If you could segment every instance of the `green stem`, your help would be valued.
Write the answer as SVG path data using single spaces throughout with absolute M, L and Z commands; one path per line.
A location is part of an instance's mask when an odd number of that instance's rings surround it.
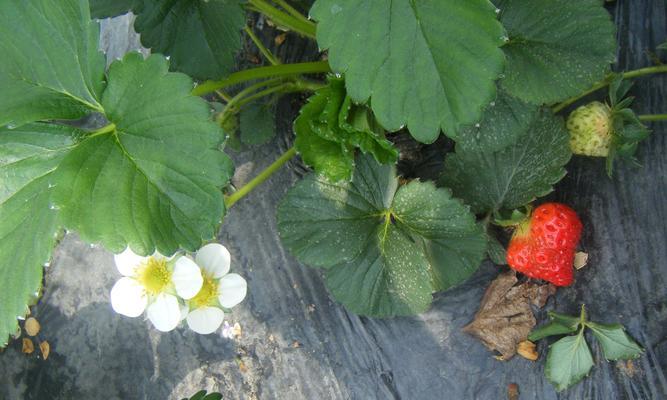
M 283 83 L 283 78 L 274 78 L 267 80 L 261 81 L 247 87 L 242 90 L 229 100 L 222 111 L 217 115 L 216 121 L 221 125 L 225 123 L 229 117 L 238 111 L 237 106 L 242 100 L 260 89 L 270 87 L 277 86 Z
M 293 82 L 285 82 L 285 83 L 271 87 L 267 88 L 252 95 L 247 96 L 236 103 L 236 107 L 239 108 L 257 99 L 276 93 L 288 93 L 302 90 Z
M 231 96 L 228 95 L 228 94 L 221 90 L 216 90 L 215 93 L 226 102 L 228 102 L 231 100 Z
M 315 91 L 327 85 L 315 82 L 310 82 L 299 79 L 285 82 L 282 84 L 267 88 L 252 95 L 247 96 L 236 103 L 236 107 L 240 107 L 259 98 L 267 96 L 274 93 L 285 93 L 309 91 Z
M 586 325 L 587 319 L 587 315 L 585 307 L 585 304 L 582 304 L 581 306 L 580 317 L 580 322 L 582 332 L 583 330 Z
M 281 64 L 281 63 L 260 40 L 249 26 L 246 25 L 244 30 L 249 36 L 253 42 L 258 48 L 262 55 L 268 60 L 270 64 L 275 65 Z
M 273 1 L 294 17 L 303 21 L 307 23 L 313 23 L 307 17 L 302 14 L 296 9 L 284 0 L 273 0 Z
M 225 206 L 229 208 L 252 191 L 256 187 L 263 183 L 266 180 L 281 167 L 296 155 L 296 149 L 293 147 L 286 151 L 283 155 L 249 182 L 237 191 L 225 198 Z
M 609 85 L 614 78 L 618 73 L 611 73 L 606 76 L 605 79 L 597 83 L 584 92 L 576 96 L 570 98 L 554 106 L 552 111 L 558 112 L 580 99 L 592 93 Z M 657 73 L 667 73 L 667 65 L 659 65 L 655 66 L 649 67 L 623 72 L 623 77 L 629 79 Z
M 648 121 L 646 122 L 655 121 L 663 121 L 667 120 L 667 114 L 655 114 L 651 115 L 639 115 L 638 118 L 642 121 Z
M 324 83 L 312 82 L 299 79 L 287 79 L 275 78 L 273 79 L 260 82 L 245 89 L 229 100 L 224 109 L 220 112 L 216 118 L 217 123 L 223 126 L 229 117 L 241 111 L 242 107 L 251 102 L 260 98 L 276 93 L 285 93 L 315 91 L 326 85 Z M 261 88 L 264 90 L 256 91 Z
M 273 21 L 278 25 L 300 34 L 303 36 L 315 39 L 316 37 L 316 25 L 310 21 L 300 19 L 280 10 L 264 0 L 249 0 L 248 4 L 259 11 Z
M 241 71 L 232 74 L 223 80 L 215 81 L 208 81 L 204 82 L 193 89 L 192 95 L 196 96 L 200 96 L 208 94 L 220 89 L 244 82 L 270 77 L 289 76 L 308 74 L 313 74 L 330 72 L 330 67 L 326 61 L 319 61 L 317 62 L 310 62 L 290 64 L 284 64 L 260 67 Z

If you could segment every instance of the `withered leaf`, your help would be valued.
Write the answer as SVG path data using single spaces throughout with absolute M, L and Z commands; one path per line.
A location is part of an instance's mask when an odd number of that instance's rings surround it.
M 488 287 L 483 297 L 478 311 L 474 320 L 462 329 L 467 333 L 479 339 L 488 348 L 501 354 L 500 360 L 508 360 L 516 354 L 518 344 L 526 339 L 536 323 L 530 304 L 540 307 L 544 306 L 549 296 L 555 294 L 556 288 L 550 284 L 541 285 L 531 282 L 527 282 L 517 285 L 518 280 L 514 271 L 509 271 L 499 275 Z
M 42 356 L 45 361 L 49 356 L 50 352 L 50 346 L 48 342 L 46 341 L 42 341 L 39 345 L 42 355 Z
M 26 320 L 24 327 L 26 332 L 29 336 L 35 336 L 39 333 L 40 329 L 40 325 L 38 321 L 33 317 L 31 317 Z
M 22 352 L 26 354 L 32 354 L 34 351 L 34 345 L 31 339 L 29 338 L 23 338 L 22 343 Z
M 539 358 L 539 354 L 536 349 L 536 345 L 532 342 L 528 340 L 526 340 L 519 343 L 517 349 L 517 353 L 524 358 L 529 359 L 527 360 L 535 361 Z

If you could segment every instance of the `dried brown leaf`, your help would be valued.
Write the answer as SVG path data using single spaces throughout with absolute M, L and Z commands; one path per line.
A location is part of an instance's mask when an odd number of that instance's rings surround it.
M 589 256 L 588 253 L 582 252 L 577 252 L 576 254 L 575 252 L 574 263 L 573 261 L 574 266 L 577 270 L 581 269 L 587 265 Z
M 39 345 L 42 355 L 43 359 L 45 360 L 49 357 L 50 351 L 50 344 L 46 341 L 42 341 Z
M 536 345 L 532 342 L 528 340 L 526 340 L 519 343 L 517 347 L 517 353 L 524 358 L 533 361 L 535 361 L 540 357 L 536 349 Z
M 25 321 L 24 329 L 29 336 L 35 336 L 39 333 L 40 329 L 41 328 L 39 323 L 35 318 L 31 317 Z
M 274 38 L 274 42 L 277 47 L 278 47 L 284 43 L 286 39 L 287 35 L 286 33 L 283 33 L 278 35 Z
M 32 354 L 34 351 L 34 345 L 31 339 L 29 338 L 23 338 L 22 343 L 22 352 L 26 354 Z
M 514 271 L 509 271 L 499 275 L 488 287 L 481 301 L 480 308 L 475 316 L 474 320 L 462 330 L 481 340 L 484 345 L 492 351 L 499 351 L 502 360 L 508 360 L 516 354 L 519 342 L 525 341 L 536 324 L 530 304 L 541 308 L 550 296 L 555 293 L 556 288 L 552 284 L 541 285 L 531 282 L 527 282 L 517 285 L 518 280 Z

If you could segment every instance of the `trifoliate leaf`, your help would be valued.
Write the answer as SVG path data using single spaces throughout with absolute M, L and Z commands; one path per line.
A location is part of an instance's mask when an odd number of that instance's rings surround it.
M 505 76 L 500 85 L 511 94 L 524 100 L 536 104 L 551 103 L 579 94 L 604 77 L 610 65 L 615 59 L 616 40 L 614 26 L 609 15 L 599 0 L 497 0 L 496 3 L 501 11 L 501 21 L 509 34 L 509 41 L 503 48 L 507 56 Z
M 106 115 L 112 125 L 105 130 L 88 136 L 69 152 L 59 167 L 59 182 L 56 188 L 56 199 L 67 227 L 76 230 L 88 242 L 100 242 L 113 252 L 120 252 L 129 244 L 136 253 L 150 254 L 157 248 L 162 254 L 172 254 L 181 247 L 190 250 L 198 248 L 202 241 L 213 238 L 224 212 L 221 189 L 232 175 L 232 165 L 228 157 L 217 149 L 224 137 L 220 128 L 210 120 L 209 108 L 204 100 L 190 95 L 192 80 L 181 73 L 168 73 L 168 63 L 162 56 L 154 55 L 145 60 L 139 53 L 132 53 L 112 64 L 109 70 L 109 82 L 102 99 Z
M 275 115 L 273 107 L 269 104 L 265 103 L 254 103 L 249 105 L 241 110 L 239 119 L 240 131 L 240 140 L 244 143 L 250 145 L 258 145 L 263 144 L 270 140 L 275 134 Z
M 41 286 L 43 265 L 49 261 L 59 227 L 58 213 L 51 198 L 55 182 L 54 171 L 64 156 L 73 144 L 73 137 L 79 135 L 78 131 L 72 128 L 45 124 L 29 124 L 15 129 L 0 128 L 0 212 L 0 348 L 4 345 L 8 336 L 16 331 L 18 323 L 17 316 L 25 315 L 29 302 L 35 299 Z
M 214 79 L 230 73 L 235 64 L 235 55 L 241 48 L 241 31 L 247 21 L 239 0 L 137 0 L 134 10 L 138 14 L 135 23 L 135 28 L 141 35 L 141 41 L 144 46 L 151 48 L 153 52 L 158 52 L 170 56 L 172 70 L 180 71 L 198 79 Z
M 585 340 L 582 330 L 579 334 L 572 336 L 568 336 L 559 340 L 551 345 L 548 352 L 545 370 L 545 374 L 548 380 L 555 386 L 557 391 L 561 391 L 579 382 L 587 375 L 594 364 L 592 358 L 589 348 Z
M 534 342 L 549 336 L 559 335 L 563 335 L 573 333 L 577 330 L 576 326 L 574 327 L 568 326 L 554 321 L 548 323 L 539 327 L 532 331 L 528 337 L 529 340 Z
M 356 103 L 366 103 L 372 97 L 370 104 L 379 122 L 389 131 L 395 131 L 406 125 L 414 138 L 425 143 L 436 141 L 441 129 L 448 135 L 454 137 L 462 125 L 473 123 L 480 117 L 482 107 L 493 99 L 495 92 L 494 81 L 503 70 L 504 56 L 499 48 L 503 43 L 504 30 L 497 20 L 493 5 L 485 0 L 420 0 L 317 0 L 309 13 L 318 22 L 317 39 L 320 47 L 329 51 L 329 62 L 334 72 L 344 74 L 349 95 Z
M 590 328 L 602 348 L 606 360 L 633 359 L 639 357 L 644 350 L 631 338 L 626 333 L 623 326 L 619 324 L 603 324 L 587 322 L 586 326 Z
M 316 172 L 334 181 L 350 180 L 354 164 L 355 148 L 359 148 L 364 154 L 372 154 L 379 163 L 395 163 L 398 158 L 398 150 L 384 137 L 384 131 L 374 123 L 373 117 L 366 107 L 354 105 L 346 93 L 343 80 L 331 77 L 328 85 L 317 91 L 302 108 L 294 124 L 294 129 L 296 136 L 295 146 L 305 163 L 314 168 Z
M 137 0 L 89 0 L 90 6 L 90 11 L 92 18 L 100 19 L 112 17 L 125 14 L 131 10 Z
M 105 62 L 104 57 L 97 49 L 99 38 L 99 25 L 90 20 L 88 4 L 85 0 L 5 0 L 0 2 L 0 75 L 0 87 L 2 91 L 0 98 L 0 126 L 7 125 L 13 127 L 30 122 L 47 119 L 74 119 L 82 117 L 88 112 L 102 110 L 99 100 L 103 87 Z
M 553 115 L 549 110 L 540 110 L 533 107 L 524 107 L 521 102 L 500 98 L 485 111 L 482 121 L 478 125 L 464 129 L 456 146 L 456 152 L 447 156 L 442 177 L 440 181 L 443 185 L 452 189 L 455 195 L 470 204 L 476 213 L 517 208 L 553 190 L 552 185 L 562 179 L 566 172 L 564 168 L 571 155 L 568 142 L 569 138 L 562 119 Z
M 283 242 L 300 261 L 311 266 L 326 268 L 326 284 L 335 298 L 352 311 L 364 315 L 383 317 L 414 314 L 425 311 L 432 301 L 431 292 L 446 289 L 463 281 L 475 271 L 484 256 L 486 239 L 481 228 L 476 225 L 474 217 L 461 202 L 452 198 L 448 190 L 436 188 L 432 183 L 414 181 L 400 188 L 394 166 L 380 165 L 370 156 L 358 156 L 352 182 L 333 183 L 314 174 L 309 175 L 290 190 L 278 209 L 279 231 Z

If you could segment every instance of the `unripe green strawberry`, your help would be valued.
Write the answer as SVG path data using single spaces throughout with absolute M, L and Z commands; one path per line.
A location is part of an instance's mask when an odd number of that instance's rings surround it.
M 581 155 L 600 157 L 604 157 L 608 156 L 612 140 L 612 111 L 607 105 L 597 101 L 596 101 L 580 107 L 570 114 L 567 121 L 567 128 L 570 134 L 570 146 L 573 153 Z

